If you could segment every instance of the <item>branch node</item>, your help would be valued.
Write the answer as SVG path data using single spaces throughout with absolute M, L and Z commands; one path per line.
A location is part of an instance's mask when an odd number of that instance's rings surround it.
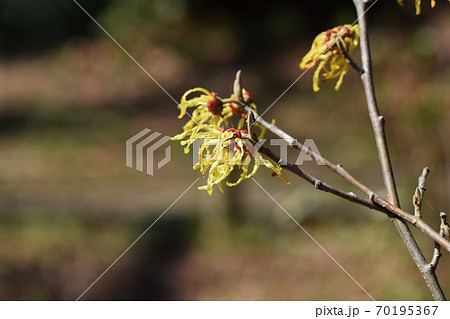
M 293 146 L 294 148 L 298 146 L 298 141 L 296 139 L 293 139 L 289 142 L 292 148 Z
M 280 158 L 278 161 L 278 165 L 283 168 L 285 168 L 287 166 L 287 162 L 284 160 Z
M 315 184 L 314 185 L 316 189 L 319 189 L 322 184 L 323 183 L 319 180 L 316 180 Z

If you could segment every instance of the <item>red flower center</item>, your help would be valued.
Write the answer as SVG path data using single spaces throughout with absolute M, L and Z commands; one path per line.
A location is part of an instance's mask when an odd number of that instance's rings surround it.
M 212 95 L 212 99 L 207 103 L 207 107 L 210 112 L 215 115 L 221 115 L 222 113 L 223 108 L 223 104 L 221 100 L 220 100 L 216 97 L 217 93 L 216 92 L 212 92 L 211 95 Z

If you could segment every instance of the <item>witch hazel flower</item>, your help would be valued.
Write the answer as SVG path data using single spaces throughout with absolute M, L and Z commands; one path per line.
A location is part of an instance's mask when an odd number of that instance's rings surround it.
M 313 42 L 310 50 L 303 58 L 299 66 L 303 70 L 312 68 L 317 66 L 313 76 L 313 90 L 316 92 L 320 90 L 319 83 L 338 78 L 338 80 L 335 86 L 335 90 L 339 90 L 343 82 L 343 79 L 348 70 L 349 63 L 347 57 L 352 53 L 359 43 L 359 25 L 342 25 L 325 31 L 316 36 Z
M 236 91 L 227 99 L 221 99 L 215 92 L 211 92 L 203 88 L 193 88 L 184 94 L 178 107 L 180 111 L 179 119 L 184 117 L 189 109 L 193 109 L 191 118 L 183 127 L 183 132 L 173 137 L 172 140 L 179 140 L 184 147 L 185 154 L 189 153 L 195 142 L 200 141 L 198 152 L 199 162 L 193 166 L 193 169 L 198 170 L 207 178 L 207 184 L 198 188 L 202 190 L 206 190 L 211 196 L 215 185 L 223 192 L 223 183 L 230 187 L 236 186 L 246 179 L 250 178 L 255 175 L 261 165 L 271 169 L 271 176 L 278 176 L 287 183 L 290 182 L 283 176 L 281 166 L 271 160 L 264 158 L 255 146 L 258 140 L 263 138 L 266 131 L 265 127 L 256 122 L 250 123 L 251 118 L 248 113 L 256 111 L 256 106 L 251 93 L 243 88 Z M 240 174 L 238 180 L 233 182 L 226 181 L 233 170 L 239 170 Z M 255 130 L 259 130 L 259 134 L 253 134 Z
M 221 100 L 218 97 L 216 92 L 211 92 L 203 88 L 194 88 L 185 92 L 178 107 L 180 114 L 177 118 L 183 118 L 187 113 L 188 109 L 192 108 L 194 109 L 192 113 L 191 118 L 183 127 L 183 132 L 172 138 L 175 140 L 180 140 L 191 134 L 193 129 L 197 126 L 206 123 L 218 126 L 222 125 L 227 119 L 233 115 L 232 111 L 230 107 L 225 107 Z
M 421 0 L 415 0 L 415 3 L 416 15 L 419 15 L 421 12 Z M 434 8 L 436 4 L 436 2 L 435 0 L 431 0 L 430 4 L 431 8 Z M 397 0 L 398 4 L 402 5 L 402 7 L 404 3 L 403 0 Z M 450 0 L 449 0 L 449 4 L 450 2 Z
M 197 140 L 204 140 L 199 149 L 199 162 L 192 167 L 196 170 L 199 170 L 203 176 L 207 175 L 207 181 L 206 185 L 199 187 L 198 190 L 205 190 L 212 196 L 214 186 L 217 186 L 220 191 L 224 192 L 222 185 L 223 182 L 230 187 L 236 186 L 246 179 L 250 178 L 255 175 L 261 165 L 269 168 L 272 172 L 272 176 L 278 176 L 287 183 L 290 183 L 281 172 L 282 168 L 276 163 L 263 157 L 254 145 L 247 130 L 222 127 L 218 128 L 216 125 L 202 124 L 196 127 L 191 137 L 180 143 L 185 146 L 185 153 L 189 153 L 191 145 Z M 238 181 L 233 182 L 225 181 L 234 170 L 239 170 L 240 174 Z

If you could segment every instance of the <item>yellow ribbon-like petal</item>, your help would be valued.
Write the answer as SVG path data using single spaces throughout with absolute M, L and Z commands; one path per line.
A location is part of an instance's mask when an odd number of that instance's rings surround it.
M 337 91 L 342 86 L 343 80 L 348 68 L 348 63 L 343 53 L 351 54 L 357 46 L 359 41 L 359 25 L 342 25 L 320 33 L 314 40 L 310 50 L 303 58 L 299 66 L 302 69 L 309 69 L 317 66 L 313 76 L 313 90 L 317 93 L 320 89 L 319 83 L 338 78 L 335 88 Z

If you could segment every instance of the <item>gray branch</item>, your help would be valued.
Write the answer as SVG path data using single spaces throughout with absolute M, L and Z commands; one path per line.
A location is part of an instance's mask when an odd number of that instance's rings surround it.
M 366 11 L 371 1 L 365 0 L 353 0 L 359 19 L 361 56 L 362 62 L 362 67 L 366 72 L 360 75 L 364 87 L 370 119 L 372 124 L 382 170 L 384 183 L 389 195 L 389 202 L 400 209 L 400 206 L 393 171 L 389 154 L 386 136 L 384 128 L 385 121 L 379 112 L 376 99 L 372 75 L 372 67 L 367 24 L 367 20 Z M 411 256 L 422 275 L 432 295 L 435 300 L 446 300 L 445 296 L 441 288 L 434 270 L 430 268 L 426 260 L 415 239 L 405 221 L 395 216 L 391 216 L 391 219 L 395 225 Z

